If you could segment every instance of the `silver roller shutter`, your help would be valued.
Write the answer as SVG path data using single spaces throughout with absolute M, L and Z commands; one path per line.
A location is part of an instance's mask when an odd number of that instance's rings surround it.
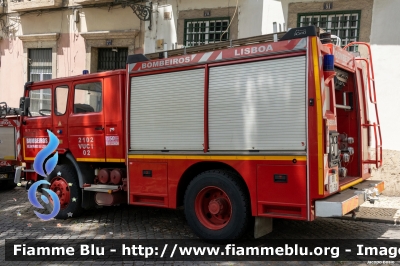
M 202 150 L 204 139 L 204 69 L 191 70 L 151 75 L 136 77 L 132 77 L 131 82 L 130 136 L 130 140 L 131 150 Z
M 16 157 L 16 153 L 15 148 L 16 144 L 15 137 L 15 128 L 13 127 L 0 127 L 0 159 L 6 159 L 4 158 L 10 159 L 11 157 L 15 159 Z
M 305 56 L 295 57 L 215 67 L 210 69 L 209 102 L 209 132 L 210 150 L 230 150 L 301 151 L 306 149 L 306 90 L 305 86 L 306 78 L 306 61 Z

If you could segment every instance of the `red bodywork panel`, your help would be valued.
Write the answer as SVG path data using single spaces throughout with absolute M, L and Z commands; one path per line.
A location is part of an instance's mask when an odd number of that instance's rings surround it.
M 282 160 L 261 160 L 245 158 L 242 160 L 229 160 L 229 156 L 224 156 L 228 160 L 221 160 L 218 162 L 228 165 L 237 171 L 243 178 L 248 188 L 252 202 L 258 202 L 258 204 L 252 204 L 252 214 L 258 216 L 287 218 L 307 220 L 306 203 L 306 162 L 300 159 L 293 163 L 294 155 L 292 159 L 282 158 Z M 204 162 L 205 160 L 200 160 L 201 156 L 173 156 L 173 159 L 143 159 L 129 158 L 129 165 L 130 186 L 129 191 L 129 203 L 136 205 L 147 205 L 171 208 L 177 207 L 176 196 L 179 183 L 186 170 L 198 163 Z M 274 182 L 274 175 L 287 175 L 286 182 Z M 291 210 L 291 213 L 287 213 L 288 206 L 293 206 L 293 203 L 296 207 Z M 152 172 L 153 178 L 146 176 L 146 172 Z M 187 159 L 179 159 L 182 157 L 187 157 Z M 213 161 L 211 158 L 207 161 Z

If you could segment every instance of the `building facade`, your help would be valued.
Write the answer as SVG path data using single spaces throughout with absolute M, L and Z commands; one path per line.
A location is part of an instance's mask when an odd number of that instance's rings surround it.
M 8 0 L 0 9 L 2 13 L 0 19 L 2 29 L 0 45 L 1 56 L 0 61 L 0 102 L 6 101 L 9 106 L 16 107 L 23 92 L 23 87 L 26 81 L 35 81 L 81 74 L 83 70 L 95 72 L 124 68 L 127 55 L 137 53 L 151 53 L 188 46 L 199 45 L 275 32 L 283 29 L 284 21 L 280 2 L 273 0 L 205 0 L 201 1 L 183 0 L 162 0 L 150 2 L 143 0 L 51 0 L 47 1 L 39 0 Z M 48 97 L 44 94 L 34 96 L 40 99 Z
M 395 27 L 400 24 L 400 18 L 397 14 L 397 10 L 400 10 L 400 1 L 396 0 L 332 0 L 328 1 L 306 0 L 281 0 L 282 6 L 287 27 L 292 28 L 294 27 L 313 24 L 332 32 L 340 38 L 343 46 L 352 41 L 368 42 L 371 46 L 375 73 L 375 82 L 383 140 L 383 149 L 396 150 L 400 151 L 400 140 L 397 135 L 400 130 L 400 124 L 398 116 L 400 112 L 400 105 L 396 102 L 400 93 L 396 85 L 400 83 L 400 35 Z M 360 48 L 361 53 L 365 52 Z

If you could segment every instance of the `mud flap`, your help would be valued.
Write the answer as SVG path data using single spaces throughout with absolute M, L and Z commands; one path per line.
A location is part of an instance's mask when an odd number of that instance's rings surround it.
M 255 217 L 254 234 L 254 238 L 259 238 L 263 236 L 272 232 L 273 228 L 273 218 L 263 217 Z
M 85 191 L 83 188 L 82 190 L 82 203 L 81 205 L 83 209 L 87 209 L 86 210 L 95 208 L 96 205 L 95 200 L 95 193 L 97 192 L 89 191 Z
M 22 166 L 17 166 L 15 170 L 14 183 L 17 184 L 21 183 L 21 176 L 22 170 Z

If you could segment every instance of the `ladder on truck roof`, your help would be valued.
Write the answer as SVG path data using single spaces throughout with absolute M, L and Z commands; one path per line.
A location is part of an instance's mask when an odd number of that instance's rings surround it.
M 277 41 L 284 36 L 288 32 L 278 32 L 280 33 L 275 33 L 256 36 L 252 37 L 237 39 L 236 40 L 224 41 L 216 43 L 201 45 L 171 50 L 167 50 L 160 52 L 144 54 L 149 60 L 157 59 L 165 58 L 164 53 L 169 57 L 178 56 L 187 54 L 191 54 L 224 49 L 241 46 L 254 44 L 266 42 L 270 42 Z
M 17 116 L 21 114 L 21 112 L 19 108 L 15 108 L 9 107 L 8 106 L 6 102 L 0 102 L 0 118 L 6 118 L 8 116 Z
M 381 166 L 383 161 L 382 158 L 382 141 L 381 128 L 379 120 L 378 109 L 377 105 L 375 84 L 373 64 L 372 57 L 371 48 L 369 44 L 364 42 L 351 42 L 342 49 L 346 49 L 351 46 L 356 45 L 363 45 L 367 47 L 369 54 L 367 58 L 354 58 L 357 60 L 365 62 L 367 68 L 368 88 L 369 100 L 374 106 L 376 118 L 376 122 L 372 123 L 371 124 L 368 120 L 366 124 L 362 124 L 362 127 L 369 128 L 373 128 L 374 132 L 375 142 L 375 159 L 365 160 L 361 162 L 364 164 L 375 164 L 377 169 Z
M 299 27 L 290 29 L 286 31 L 275 33 L 261 35 L 233 40 L 194 46 L 189 47 L 185 47 L 178 49 L 168 50 L 152 53 L 145 54 L 146 58 L 151 60 L 156 59 L 161 59 L 167 57 L 179 56 L 189 54 L 199 53 L 211 51 L 231 48 L 235 47 L 268 42 L 276 42 L 282 40 L 287 40 L 296 38 L 300 38 L 310 36 L 321 36 L 319 35 L 326 32 L 322 29 L 313 25 L 311 26 Z M 296 30 L 303 30 L 304 32 L 300 36 L 293 35 Z

